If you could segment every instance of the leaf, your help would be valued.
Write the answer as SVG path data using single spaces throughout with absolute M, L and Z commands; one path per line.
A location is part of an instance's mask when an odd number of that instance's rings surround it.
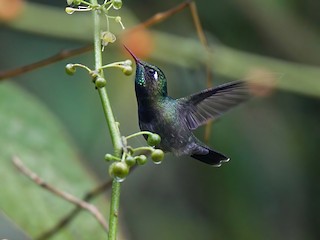
M 68 138 L 65 130 L 50 112 L 33 97 L 11 83 L 0 84 L 0 165 L 1 187 L 0 207 L 6 215 L 30 236 L 35 237 L 44 231 L 54 226 L 59 219 L 71 210 L 74 206 L 41 188 L 19 172 L 13 165 L 11 159 L 13 155 L 19 156 L 26 166 L 36 173 L 47 182 L 62 190 L 81 198 L 83 194 L 98 184 L 87 169 L 81 163 L 74 147 Z M 106 238 L 106 234 L 94 218 L 88 213 L 84 213 L 78 216 L 72 224 L 57 234 L 54 239 L 101 239 Z M 96 205 L 104 212 L 109 205 L 105 199 L 100 199 Z

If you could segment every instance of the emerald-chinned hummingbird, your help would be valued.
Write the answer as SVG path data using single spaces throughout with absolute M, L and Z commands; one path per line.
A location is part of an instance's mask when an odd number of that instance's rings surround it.
M 188 155 L 205 163 L 218 167 L 223 162 L 229 161 L 228 157 L 210 148 L 195 137 L 192 131 L 212 119 L 216 119 L 228 110 L 245 101 L 250 97 L 248 85 L 242 81 L 237 81 L 210 88 L 183 98 L 174 99 L 167 94 L 167 80 L 162 70 L 155 66 L 138 59 L 130 50 L 126 48 L 135 60 L 136 64 L 135 89 L 138 106 L 139 125 L 141 130 L 156 133 L 161 136 L 161 142 L 157 147 L 166 152 L 171 152 L 177 156 L 181 156 Z

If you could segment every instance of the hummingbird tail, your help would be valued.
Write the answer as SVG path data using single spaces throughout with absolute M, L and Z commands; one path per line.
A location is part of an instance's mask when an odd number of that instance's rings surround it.
M 211 165 L 215 167 L 220 167 L 223 162 L 227 162 L 231 159 L 222 154 L 213 150 L 209 148 L 204 147 L 207 151 L 207 153 L 205 154 L 201 154 L 195 153 L 197 154 L 193 154 L 190 156 L 205 163 Z

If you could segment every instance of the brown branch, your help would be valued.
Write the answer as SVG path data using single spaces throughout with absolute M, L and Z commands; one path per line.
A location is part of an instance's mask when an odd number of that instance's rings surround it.
M 37 237 L 36 236 L 35 240 L 43 240 L 48 239 L 54 235 L 68 225 L 83 209 L 79 206 L 76 206 L 75 208 L 58 221 L 56 225 L 48 230 L 42 233 Z M 104 192 L 104 191 L 112 186 L 112 180 L 108 180 L 99 186 L 89 192 L 84 196 L 83 201 L 84 201 L 88 202 Z
M 70 57 L 72 57 L 93 50 L 93 45 L 89 45 L 83 47 L 71 50 L 64 50 L 51 57 L 43 59 L 43 60 L 10 70 L 4 71 L 0 71 L 0 81 L 6 80 L 34 70 L 48 65 Z M 189 2 L 185 2 L 174 8 L 164 12 L 159 13 L 140 24 L 128 30 L 130 32 L 136 31 L 140 29 L 160 22 L 174 14 L 180 11 L 190 4 Z
M 90 45 L 71 50 L 64 50 L 58 53 L 53 56 L 44 59 L 34 63 L 28 64 L 24 66 L 9 70 L 5 71 L 0 71 L 0 81 L 6 80 L 34 70 L 48 65 L 70 57 L 71 57 L 87 52 L 91 51 L 93 49 L 93 45 Z M 164 12 L 159 13 L 150 18 L 144 22 L 128 30 L 128 31 L 132 32 L 140 29 L 146 27 L 156 24 L 173 15 L 185 8 L 185 7 L 189 6 L 190 2 L 184 2 L 176 7 Z
M 26 65 L 21 67 L 10 70 L 0 72 L 0 81 L 1 81 L 20 75 L 34 70 L 48 65 L 62 60 L 71 57 L 90 51 L 93 49 L 93 45 L 88 45 L 83 47 L 71 50 L 64 50 L 50 57 L 31 64 Z
M 43 240 L 48 239 L 53 236 L 58 232 L 68 225 L 83 209 L 81 207 L 77 206 L 67 214 L 62 218 L 61 218 L 55 226 L 48 230 L 42 233 L 37 237 L 36 236 L 35 240 Z M 103 183 L 97 187 L 85 194 L 83 201 L 89 202 L 90 201 L 98 196 L 108 189 L 111 188 L 112 184 L 112 180 L 108 180 Z M 137 168 L 135 166 L 130 169 L 130 173 L 131 172 Z
M 195 2 L 191 2 L 190 5 L 190 10 L 198 36 L 199 39 L 202 45 L 206 51 L 207 52 L 206 57 L 207 58 L 205 64 L 207 80 L 207 88 L 208 88 L 212 87 L 213 83 L 213 77 L 210 64 L 213 62 L 212 55 L 210 54 L 210 50 L 207 39 L 204 33 L 198 13 L 197 8 Z M 204 138 L 205 143 L 208 143 L 210 140 L 212 125 L 212 121 L 211 121 L 207 123 L 205 127 Z
M 153 25 L 161 22 L 175 14 L 179 12 L 185 8 L 189 6 L 191 1 L 187 1 L 182 3 L 177 6 L 166 11 L 160 12 L 154 15 L 148 19 L 134 27 L 129 30 L 130 31 L 134 31 L 138 30 L 142 28 L 146 28 Z
M 25 166 L 22 162 L 18 157 L 14 156 L 12 160 L 14 164 L 17 168 L 21 172 L 28 177 L 38 185 L 43 188 L 49 191 L 57 196 L 66 200 L 72 203 L 78 207 L 78 208 L 87 210 L 88 211 L 92 214 L 94 218 L 96 218 L 105 231 L 107 231 L 107 224 L 103 216 L 97 208 L 93 205 L 81 200 L 66 192 L 64 192 L 50 185 L 43 180 L 33 172 Z
M 200 22 L 195 3 L 192 1 L 186 1 L 177 6 L 166 11 L 160 12 L 151 17 L 145 21 L 132 28 L 127 31 L 131 32 L 139 30 L 142 28 L 146 28 L 161 22 L 184 9 L 189 7 L 195 26 L 198 36 L 202 45 L 209 51 L 208 43 L 205 36 Z M 71 50 L 64 50 L 52 56 L 39 61 L 34 63 L 28 64 L 24 66 L 9 70 L 4 71 L 0 71 L 0 81 L 2 81 L 37 69 L 59 61 L 87 52 L 91 51 L 93 49 L 93 45 L 88 45 L 86 46 Z M 211 71 L 207 65 L 206 69 L 207 75 L 207 83 L 209 87 L 212 78 Z M 210 54 L 207 55 L 210 56 Z

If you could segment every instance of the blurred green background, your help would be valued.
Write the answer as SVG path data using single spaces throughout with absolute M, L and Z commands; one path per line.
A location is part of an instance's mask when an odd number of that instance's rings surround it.
M 320 173 L 319 149 L 320 143 L 320 14 L 320 2 L 316 0 L 227 0 L 223 1 L 196 1 L 200 18 L 213 51 L 214 84 L 244 78 L 250 71 L 261 67 L 281 75 L 279 82 L 286 82 L 268 96 L 256 98 L 227 114 L 213 124 L 210 146 L 230 156 L 231 161 L 220 168 L 211 168 L 188 157 L 177 159 L 168 153 L 161 166 L 149 163 L 133 172 L 122 185 L 121 210 L 120 216 L 123 239 L 144 240 L 177 239 L 235 239 L 240 240 L 259 239 L 288 239 L 293 240 L 320 239 Z M 64 68 L 67 62 L 75 62 L 93 66 L 93 52 L 59 62 L 1 83 L 3 85 L 18 88 L 12 92 L 12 98 L 16 98 L 15 94 L 24 94 L 49 112 L 49 119 L 53 118 L 78 159 L 82 160 L 86 172 L 81 180 L 68 178 L 68 170 L 63 177 L 75 188 L 88 178 L 92 186 L 109 178 L 103 157 L 105 153 L 113 151 L 97 93 L 85 72 L 80 70 L 72 77 L 65 75 Z M 64 49 L 73 49 L 89 43 L 91 38 L 91 15 L 79 13 L 68 16 L 64 13 L 65 1 L 38 1 L 25 1 L 26 10 L 23 17 L 34 21 L 13 20 L 2 24 L 0 30 L 1 70 L 15 68 L 53 55 Z M 153 28 L 177 53 L 167 50 L 156 40 L 154 51 L 147 60 L 158 66 L 166 73 L 170 95 L 178 98 L 205 88 L 205 74 L 203 64 L 192 50 L 182 48 L 183 43 L 197 43 L 196 33 L 188 10 L 185 10 Z M 119 70 L 107 70 L 107 88 L 116 119 L 120 124 L 122 135 L 128 135 L 138 130 L 137 111 L 133 80 L 134 76 L 126 77 Z M 120 13 L 125 26 L 130 27 L 160 11 L 166 10 L 180 3 L 176 0 L 147 2 L 141 1 L 123 1 L 125 9 Z M 20 230 L 11 222 L 21 222 L 12 216 L 3 201 L 1 205 L 0 226 L 0 238 L 17 239 L 28 239 L 22 232 L 34 237 L 28 227 L 23 225 Z M 127 58 L 119 43 L 107 47 L 104 55 L 106 63 Z M 57 236 L 52 239 L 94 239 L 83 237 L 80 226 L 73 225 L 73 232 L 77 231 L 77 235 Z M 11 110 L 12 99 L 3 96 L 0 111 L 1 116 L 6 116 Z M 29 124 L 50 139 L 50 133 L 40 124 L 41 118 Z M 16 146 L 21 136 L 17 135 L 9 141 L 2 130 L 0 134 L 2 141 Z M 20 185 L 9 184 L 10 177 L 4 177 L 0 187 L 20 189 Z M 179 62 L 179 51 L 195 58 L 183 63 Z M 4 167 L 10 155 L 0 156 L 0 162 L 4 176 L 7 171 Z M 24 208 L 22 201 L 7 199 L 15 203 L 9 206 L 16 209 Z M 16 106 L 27 112 L 28 104 L 22 99 Z M 10 119 L 2 117 L 0 123 L 0 128 L 4 129 Z M 64 161 L 63 154 L 57 155 L 53 151 L 52 156 L 58 162 Z M 46 178 L 47 170 L 39 167 L 36 172 Z M 78 162 L 65 163 L 65 169 L 73 169 Z M 35 159 L 38 153 L 31 147 L 27 150 Z M 144 144 L 144 138 L 132 141 L 133 145 Z M 52 164 L 50 171 L 60 173 L 60 168 Z M 196 132 L 200 139 L 203 135 L 203 128 Z M 34 227 L 36 235 L 45 229 Z M 22 178 L 20 184 L 33 185 Z M 42 15 L 34 14 L 41 5 Z M 23 116 L 14 115 L 23 122 Z M 28 220 L 31 216 L 27 215 L 21 217 Z M 44 221 L 34 213 L 39 222 Z M 85 215 L 90 221 L 94 221 L 89 215 Z M 222 51 L 228 49 L 229 56 Z M 52 144 L 59 140 L 52 138 Z M 13 195 L 3 195 L 2 199 Z M 59 209 L 64 213 L 69 209 Z M 174 41 L 175 37 L 183 41 Z

